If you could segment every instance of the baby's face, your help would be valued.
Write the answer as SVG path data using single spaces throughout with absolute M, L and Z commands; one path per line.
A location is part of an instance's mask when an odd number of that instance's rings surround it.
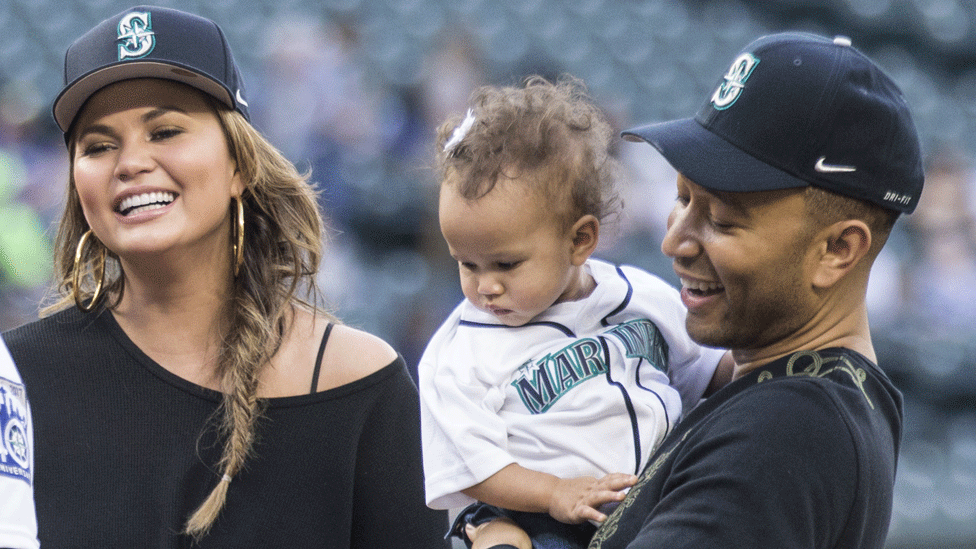
M 451 255 L 457 260 L 463 294 L 473 305 L 493 315 L 506 326 L 520 326 L 530 321 L 552 305 L 575 292 L 578 279 L 574 274 L 572 233 L 559 223 L 549 203 L 515 179 L 499 181 L 487 195 L 475 200 L 464 199 L 450 181 L 441 186 L 439 209 L 440 226 Z

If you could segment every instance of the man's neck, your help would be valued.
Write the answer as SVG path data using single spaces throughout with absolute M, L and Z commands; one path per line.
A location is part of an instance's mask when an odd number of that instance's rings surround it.
M 799 351 L 810 350 L 819 350 L 838 347 L 850 349 L 859 353 L 873 362 L 877 361 L 870 335 L 870 331 L 865 308 L 861 306 L 855 311 L 839 319 L 834 320 L 823 318 L 812 320 L 814 327 L 828 326 L 826 330 L 801 330 L 769 345 L 754 349 L 732 349 L 732 354 L 735 361 L 733 379 L 737 379 L 766 364 Z

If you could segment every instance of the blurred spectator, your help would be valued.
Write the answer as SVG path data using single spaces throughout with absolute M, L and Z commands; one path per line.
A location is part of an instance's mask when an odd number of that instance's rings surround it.
M 597 255 L 619 263 L 631 264 L 642 268 L 677 286 L 678 280 L 671 267 L 672 261 L 661 252 L 660 246 L 666 231 L 667 218 L 675 203 L 675 171 L 661 155 L 648 153 L 637 147 L 620 147 L 621 160 L 628 170 L 626 180 L 619 185 L 621 198 L 623 202 L 623 210 L 617 223 L 610 225 L 606 248 L 597 251 Z
M 283 17 L 265 27 L 266 33 L 261 40 L 259 57 L 261 61 L 256 87 L 258 124 L 273 143 L 277 144 L 288 158 L 310 167 L 327 203 L 326 214 L 344 225 L 354 213 L 349 202 L 350 187 L 357 183 L 350 178 L 349 166 L 366 161 L 379 153 L 382 147 L 378 116 L 381 89 L 367 84 L 362 64 L 357 61 L 354 29 L 311 14 L 304 13 Z
M 935 333 L 949 331 L 968 338 L 976 332 L 976 228 L 976 214 L 973 210 L 974 173 L 969 158 L 954 148 L 944 147 L 933 153 L 928 163 L 924 190 L 917 211 L 906 219 L 915 249 L 913 260 L 907 263 L 906 278 L 907 303 L 910 317 L 919 325 Z
M 51 183 L 60 180 L 51 174 L 51 169 L 61 166 L 49 141 L 34 121 L 40 108 L 36 103 L 37 92 L 23 82 L 6 82 L 0 89 L 0 213 L 0 325 L 0 329 L 10 328 L 36 317 L 37 302 L 50 282 L 50 259 L 52 254 L 49 235 L 45 233 L 49 221 L 60 201 L 60 186 Z M 59 187 L 56 192 L 50 187 Z
M 904 390 L 941 405 L 959 400 L 972 404 L 976 389 L 976 277 L 976 219 L 972 199 L 974 174 L 970 158 L 954 146 L 939 146 L 928 157 L 925 186 L 917 211 L 905 219 L 904 234 L 893 234 L 891 239 L 897 239 L 898 264 L 888 259 L 889 271 L 900 270 L 897 279 L 889 276 L 887 281 L 871 281 L 884 289 L 878 291 L 876 303 L 883 306 L 883 314 L 872 315 L 872 322 L 888 324 L 889 338 L 878 343 L 881 362 Z
M 432 51 L 427 60 L 427 70 L 421 82 L 421 88 L 425 117 L 428 127 L 433 129 L 427 137 L 433 144 L 435 126 L 453 114 L 464 113 L 468 106 L 469 98 L 476 88 L 487 83 L 484 63 L 479 57 L 469 35 L 460 26 L 447 30 L 443 35 L 441 41 Z

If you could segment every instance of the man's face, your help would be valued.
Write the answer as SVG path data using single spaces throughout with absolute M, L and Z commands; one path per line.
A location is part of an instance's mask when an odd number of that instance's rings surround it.
M 682 282 L 681 297 L 688 310 L 686 327 L 693 340 L 705 345 L 735 349 L 760 349 L 799 334 L 806 326 L 815 321 L 816 304 L 810 278 L 813 243 L 811 222 L 806 211 L 803 189 L 741 193 L 710 192 L 679 173 L 677 181 L 677 200 L 668 220 L 668 231 L 662 243 L 662 251 L 673 259 L 673 267 Z

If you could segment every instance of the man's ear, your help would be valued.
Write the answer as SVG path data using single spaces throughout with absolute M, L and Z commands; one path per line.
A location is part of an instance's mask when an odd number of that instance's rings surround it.
M 812 279 L 813 287 L 822 288 L 828 288 L 834 285 L 856 267 L 870 251 L 872 240 L 872 234 L 870 229 L 864 221 L 851 219 L 836 223 L 822 230 L 818 238 L 818 248 L 819 256 Z
M 588 213 L 575 222 L 571 229 L 570 233 L 572 236 L 572 263 L 577 266 L 582 265 L 590 256 L 596 248 L 599 238 L 599 219 Z

